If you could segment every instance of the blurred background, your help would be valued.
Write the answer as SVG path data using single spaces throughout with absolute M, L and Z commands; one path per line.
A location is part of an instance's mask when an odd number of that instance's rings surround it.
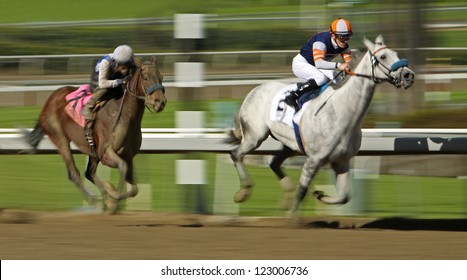
M 331 21 L 339 16 L 348 19 L 353 27 L 354 35 L 350 43 L 356 57 L 360 54 L 364 37 L 371 39 L 382 33 L 388 46 L 398 51 L 399 57 L 408 59 L 417 76 L 415 86 L 408 90 L 398 90 L 389 85 L 378 86 L 363 128 L 465 128 L 467 117 L 467 21 L 465 1 L 357 1 L 281 0 L 196 0 L 187 2 L 135 0 L 130 3 L 122 0 L 44 1 L 22 0 L 0 2 L 0 128 L 32 127 L 43 104 L 54 88 L 63 85 L 79 85 L 88 82 L 95 62 L 104 54 L 109 53 L 119 44 L 129 44 L 142 59 L 156 55 L 167 88 L 168 106 L 163 113 L 156 115 L 146 111 L 143 124 L 147 128 L 178 128 L 177 113 L 186 111 L 203 112 L 194 127 L 223 128 L 230 126 L 233 114 L 246 94 L 260 82 L 276 79 L 295 81 L 290 62 L 301 46 L 314 34 L 328 29 Z M 343 207 L 323 207 L 309 198 L 303 207 L 304 215 L 326 214 L 380 216 L 463 217 L 467 215 L 467 163 L 465 155 L 439 155 L 356 157 L 353 170 L 370 169 L 370 176 L 353 175 L 352 183 L 358 195 L 355 204 Z M 281 192 L 278 182 L 267 166 L 269 156 L 248 156 L 252 179 L 256 186 L 252 199 L 241 205 L 233 205 L 232 197 L 239 184 L 229 158 L 224 155 L 191 153 L 187 154 L 137 155 L 135 170 L 138 182 L 144 183 L 143 191 L 128 209 L 164 211 L 185 211 L 210 214 L 239 213 L 243 215 L 284 215 L 277 205 Z M 1 155 L 0 166 L 0 208 L 18 208 L 44 210 L 78 209 L 82 206 L 81 198 L 67 178 L 65 167 L 58 155 Z M 191 38 L 176 38 L 175 19 L 177 14 L 202 14 L 202 36 Z M 175 162 L 181 159 L 199 159 L 205 162 L 201 170 L 205 176 L 195 184 L 179 184 Z M 180 86 L 177 82 L 175 64 L 185 62 L 202 63 L 201 86 Z M 289 173 L 297 182 L 303 158 L 298 157 L 285 162 Z M 334 181 L 326 166 L 316 180 L 316 188 L 328 188 Z M 118 180 L 113 171 L 103 169 L 102 174 L 110 180 Z M 77 161 L 84 170 L 86 158 L 77 154 Z

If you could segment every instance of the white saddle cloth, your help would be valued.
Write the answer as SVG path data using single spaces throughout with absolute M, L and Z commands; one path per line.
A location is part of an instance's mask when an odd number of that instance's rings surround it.
M 276 122 L 280 122 L 285 124 L 290 127 L 293 127 L 293 122 L 299 124 L 304 111 L 308 105 L 309 101 L 305 103 L 299 111 L 295 113 L 295 109 L 284 102 L 285 97 L 289 92 L 297 89 L 297 84 L 291 84 L 284 87 L 274 96 L 271 107 L 270 116 L 271 121 Z

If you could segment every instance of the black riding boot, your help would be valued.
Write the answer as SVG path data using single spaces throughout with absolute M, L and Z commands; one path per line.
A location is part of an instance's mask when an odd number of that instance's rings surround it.
M 318 88 L 316 81 L 312 79 L 303 84 L 295 91 L 290 92 L 286 97 L 284 101 L 288 106 L 294 107 L 297 112 L 299 108 L 297 101 L 299 97 L 303 95 L 304 93 L 312 90 Z

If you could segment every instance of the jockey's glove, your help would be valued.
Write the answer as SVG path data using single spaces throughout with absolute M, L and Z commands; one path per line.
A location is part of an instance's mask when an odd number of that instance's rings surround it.
M 126 75 L 126 76 L 122 78 L 122 83 L 126 84 L 127 83 L 130 81 L 131 77 L 131 75 Z

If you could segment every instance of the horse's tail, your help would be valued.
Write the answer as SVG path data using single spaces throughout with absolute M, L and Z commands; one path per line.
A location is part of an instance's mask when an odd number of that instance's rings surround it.
M 28 143 L 31 148 L 31 149 L 36 150 L 40 142 L 43 138 L 44 136 L 44 132 L 42 128 L 39 124 L 39 122 L 37 122 L 33 130 L 29 132 L 30 131 L 23 131 L 23 137 L 27 143 Z
M 236 113 L 234 117 L 235 123 L 235 127 L 227 129 L 225 133 L 226 133 L 226 137 L 223 141 L 223 143 L 229 144 L 232 145 L 238 145 L 240 144 L 243 137 L 242 135 L 240 123 L 238 113 Z

